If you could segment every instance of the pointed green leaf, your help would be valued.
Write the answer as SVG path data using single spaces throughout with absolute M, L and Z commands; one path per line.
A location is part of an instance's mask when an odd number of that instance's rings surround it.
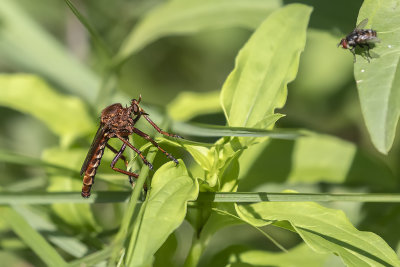
M 258 28 L 239 53 L 236 59 L 235 68 L 228 77 L 223 86 L 221 94 L 221 101 L 229 126 L 246 127 L 253 127 L 267 116 L 273 114 L 275 109 L 283 107 L 286 101 L 287 89 L 287 84 L 295 78 L 298 69 L 300 53 L 303 51 L 306 39 L 306 31 L 310 14 L 312 9 L 304 5 L 298 4 L 291 4 L 271 14 Z
M 268 224 L 288 221 L 290 225 L 301 237 L 310 248 L 319 253 L 334 253 L 340 256 L 345 264 L 349 266 L 400 266 L 400 262 L 396 254 L 385 242 L 382 238 L 371 232 L 363 232 L 356 229 L 349 221 L 344 213 L 340 210 L 336 210 L 324 207 L 315 203 L 308 202 L 300 203 L 264 203 L 237 206 L 237 211 L 240 217 L 254 225 L 260 226 Z
M 183 161 L 180 160 L 177 166 L 171 162 L 165 164 L 156 171 L 152 180 L 150 194 L 146 204 L 143 216 L 140 221 L 135 222 L 134 236 L 131 237 L 135 239 L 133 255 L 128 261 L 127 265 L 132 266 L 140 266 L 147 263 L 161 246 L 172 232 L 181 224 L 186 214 L 187 202 L 196 199 L 198 194 L 198 185 L 197 181 L 189 176 Z
M 400 28 L 397 26 L 400 25 L 400 0 L 387 0 L 381 1 L 365 0 L 360 10 L 358 22 L 368 17 L 369 21 L 366 28 L 371 28 L 377 31 L 377 35 L 381 42 L 375 44 L 375 46 L 371 51 L 372 58 L 370 63 L 359 55 L 354 68 L 354 73 L 357 84 L 363 116 L 373 144 L 382 153 L 387 154 L 392 146 L 394 140 L 396 129 L 400 114 Z

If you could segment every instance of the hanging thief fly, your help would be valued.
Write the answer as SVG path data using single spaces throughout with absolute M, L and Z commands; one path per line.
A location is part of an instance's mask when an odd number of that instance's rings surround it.
M 369 63 L 369 58 L 371 57 L 369 52 L 370 48 L 370 44 L 373 43 L 380 42 L 380 41 L 377 37 L 377 32 L 371 29 L 363 29 L 367 24 L 368 23 L 368 19 L 366 18 L 360 22 L 352 32 L 348 34 L 345 38 L 341 39 L 340 44 L 339 42 L 338 47 L 341 46 L 345 49 L 350 49 L 354 57 L 354 62 L 356 62 L 355 49 L 357 46 L 362 47 L 366 47 L 367 49 L 367 59 Z
M 180 136 L 162 131 L 149 117 L 139 105 L 141 99 L 140 95 L 139 100 L 133 99 L 130 106 L 125 108 L 119 103 L 113 104 L 107 107 L 102 111 L 100 119 L 100 125 L 95 136 L 85 160 L 82 166 L 80 174 L 83 175 L 82 197 L 86 198 L 90 197 L 91 188 L 94 182 L 95 175 L 106 147 L 116 154 L 111 163 L 111 168 L 115 171 L 128 175 L 130 183 L 133 184 L 132 177 L 138 178 L 138 174 L 120 169 L 114 166 L 119 159 L 124 160 L 126 167 L 128 163 L 126 159 L 122 154 L 127 146 L 137 153 L 146 165 L 151 169 L 153 168 L 152 164 L 148 162 L 139 150 L 129 142 L 129 136 L 134 133 L 140 136 L 150 142 L 155 146 L 169 158 L 177 164 L 179 163 L 173 156 L 161 148 L 155 140 L 145 133 L 134 127 L 138 120 L 143 117 L 160 133 L 166 136 L 181 138 Z M 110 138 L 119 138 L 123 143 L 119 151 L 108 144 Z

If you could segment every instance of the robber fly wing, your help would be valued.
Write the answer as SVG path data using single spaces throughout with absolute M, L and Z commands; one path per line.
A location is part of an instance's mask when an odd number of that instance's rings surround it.
M 102 125 L 100 125 L 94 138 L 91 145 L 84 162 L 81 169 L 80 174 L 82 175 L 86 170 L 92 157 L 96 150 L 107 128 Z
M 362 29 L 366 27 L 364 26 L 366 26 L 368 22 L 368 18 L 367 18 L 363 20 L 356 26 L 356 29 Z

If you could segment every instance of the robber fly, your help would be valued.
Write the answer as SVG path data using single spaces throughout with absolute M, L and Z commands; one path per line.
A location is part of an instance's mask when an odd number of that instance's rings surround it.
M 344 38 L 342 39 L 338 45 L 338 47 L 341 46 L 345 49 L 350 49 L 354 57 L 354 62 L 356 62 L 355 48 L 358 46 L 361 47 L 367 47 L 367 59 L 369 63 L 369 58 L 371 57 L 369 53 L 370 47 L 370 43 L 380 42 L 380 41 L 377 37 L 377 32 L 371 29 L 362 29 L 367 25 L 368 21 L 368 17 L 367 19 L 362 20 L 353 31 Z
M 85 160 L 82 166 L 80 174 L 85 176 L 83 178 L 82 196 L 88 199 L 93 184 L 97 169 L 99 165 L 106 147 L 116 154 L 111 163 L 111 168 L 115 171 L 128 175 L 130 183 L 133 185 L 132 177 L 138 178 L 138 174 L 120 169 L 115 167 L 116 162 L 120 159 L 124 160 L 126 167 L 129 163 L 122 154 L 127 146 L 137 153 L 149 168 L 153 170 L 153 167 L 142 154 L 143 153 L 129 142 L 129 136 L 134 133 L 150 142 L 155 146 L 169 158 L 177 164 L 179 163 L 173 156 L 161 148 L 155 140 L 145 133 L 134 127 L 138 120 L 143 117 L 160 133 L 166 136 L 181 138 L 180 136 L 165 132 L 158 127 L 149 117 L 139 105 L 141 99 L 140 95 L 139 100 L 133 99 L 130 106 L 125 108 L 119 103 L 113 104 L 107 107 L 101 112 L 100 125 L 95 136 Z M 119 138 L 123 143 L 119 151 L 108 144 L 110 138 Z

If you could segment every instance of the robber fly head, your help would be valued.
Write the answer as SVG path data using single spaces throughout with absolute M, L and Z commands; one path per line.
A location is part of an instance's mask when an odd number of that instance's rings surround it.
M 136 99 L 132 99 L 131 102 L 131 111 L 134 115 L 138 115 L 140 111 L 140 108 L 139 103 L 140 103 L 142 98 L 140 94 L 138 100 Z

